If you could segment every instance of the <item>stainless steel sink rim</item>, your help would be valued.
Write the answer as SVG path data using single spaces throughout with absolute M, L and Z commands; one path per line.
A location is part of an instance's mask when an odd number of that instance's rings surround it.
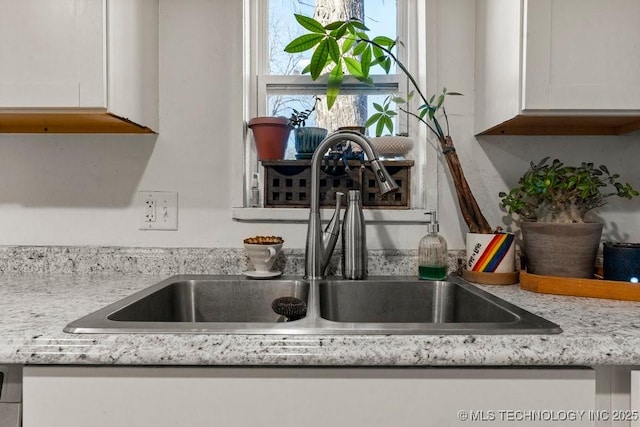
M 346 282 L 342 278 L 330 277 L 325 279 L 305 281 L 298 276 L 285 276 L 267 281 L 257 281 L 240 276 L 190 275 L 177 275 L 166 279 L 68 324 L 63 331 L 70 333 L 105 333 L 110 334 L 135 333 L 159 334 L 172 333 L 212 334 L 257 334 L 280 335 L 488 335 L 511 334 L 556 334 L 562 332 L 559 326 L 482 290 L 452 275 L 448 281 L 498 307 L 513 316 L 516 320 L 512 322 L 457 323 L 417 322 L 379 323 L 371 322 L 342 322 L 329 320 L 322 317 L 320 311 L 319 287 L 321 283 L 336 282 Z M 143 298 L 176 282 L 202 280 L 210 281 L 225 280 L 254 281 L 265 285 L 270 282 L 292 281 L 309 283 L 308 308 L 306 317 L 295 321 L 274 323 L 256 322 L 145 322 L 117 321 L 109 319 L 115 313 Z M 369 283 L 382 281 L 400 284 L 404 282 L 425 283 L 414 277 L 391 277 L 379 276 L 370 278 L 364 281 Z

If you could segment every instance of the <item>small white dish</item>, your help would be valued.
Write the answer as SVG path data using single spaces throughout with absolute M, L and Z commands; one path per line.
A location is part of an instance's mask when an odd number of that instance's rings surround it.
M 246 271 L 242 273 L 248 277 L 260 279 L 277 277 L 281 275 L 283 271 Z

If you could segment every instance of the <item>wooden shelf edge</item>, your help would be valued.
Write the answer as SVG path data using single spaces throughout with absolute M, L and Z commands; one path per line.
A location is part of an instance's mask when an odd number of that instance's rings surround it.
M 127 119 L 105 111 L 81 110 L 74 111 L 66 109 L 60 110 L 36 110 L 32 111 L 24 110 L 14 110 L 0 111 L 0 133 L 32 134 L 36 133 L 41 134 L 150 134 L 156 134 L 152 129 L 133 122 Z
M 563 277 L 535 275 L 521 270 L 520 277 L 520 288 L 531 292 L 570 296 L 632 301 L 640 301 L 640 285 L 625 282 L 595 279 L 569 278 Z
M 619 135 L 640 130 L 640 113 L 632 115 L 594 115 L 564 114 L 558 113 L 551 115 L 534 114 L 530 115 L 518 115 L 498 125 L 477 134 L 477 136 L 492 135 L 567 135 Z

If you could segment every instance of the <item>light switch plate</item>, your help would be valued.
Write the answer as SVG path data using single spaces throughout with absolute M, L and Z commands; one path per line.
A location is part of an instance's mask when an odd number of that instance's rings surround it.
M 166 191 L 140 191 L 138 194 L 138 201 L 141 211 L 140 218 L 141 216 L 140 230 L 178 230 L 178 193 Z

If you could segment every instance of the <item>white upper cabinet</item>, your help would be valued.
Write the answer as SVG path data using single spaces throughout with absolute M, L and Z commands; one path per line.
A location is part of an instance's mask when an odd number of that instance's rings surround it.
M 0 47 L 0 107 L 106 107 L 105 80 L 106 60 L 103 50 L 106 43 L 105 10 L 104 0 L 61 0 L 53 1 L 31 0 L 0 0 L 0 37 L 3 41 Z
M 0 132 L 123 133 L 149 133 L 158 128 L 158 0 L 0 0 L 0 80 Z
M 640 129 L 640 0 L 520 0 L 477 0 L 476 8 L 476 134 L 597 134 L 622 133 Z

